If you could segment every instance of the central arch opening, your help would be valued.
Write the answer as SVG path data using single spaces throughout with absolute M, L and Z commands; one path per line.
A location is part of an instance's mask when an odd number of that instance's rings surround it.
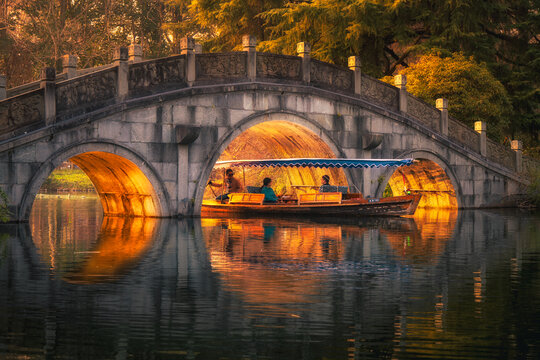
M 322 158 L 336 158 L 335 154 L 322 138 L 306 127 L 289 121 L 273 120 L 254 125 L 246 130 L 233 140 L 223 152 L 218 161 L 250 159 L 295 158 L 317 157 Z M 237 177 L 244 186 L 261 186 L 264 178 L 269 176 L 273 181 L 272 187 L 278 195 L 289 194 L 296 194 L 300 192 L 313 192 L 320 184 L 320 180 L 323 175 L 329 175 L 331 184 L 347 186 L 347 178 L 343 170 L 338 168 L 329 169 L 311 168 L 275 168 L 271 167 L 262 169 L 258 168 L 248 168 L 235 170 Z M 223 177 L 223 169 L 214 168 L 210 176 L 210 180 L 220 182 Z M 204 194 L 205 199 L 213 198 L 218 194 L 211 187 L 207 187 Z

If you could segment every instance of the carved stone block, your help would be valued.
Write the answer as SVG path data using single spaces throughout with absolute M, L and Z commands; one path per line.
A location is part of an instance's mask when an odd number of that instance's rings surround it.
M 57 85 L 56 91 L 57 111 L 60 112 L 70 110 L 79 107 L 94 107 L 100 104 L 101 102 L 110 100 L 116 98 L 116 89 L 117 77 L 115 69 L 95 73 L 82 78 L 80 78 Z
M 318 85 L 329 86 L 337 89 L 351 91 L 354 89 L 353 85 L 352 72 L 347 69 L 342 69 L 336 66 L 319 61 L 313 60 L 312 59 L 310 75 L 311 83 Z
M 259 53 L 257 59 L 257 77 L 277 78 L 301 81 L 301 71 L 302 61 L 299 57 L 275 55 Z
M 44 113 L 44 107 L 43 90 L 39 90 L 22 95 L 0 103 L 0 134 L 4 134 L 25 126 L 43 121 Z
M 228 78 L 247 77 L 246 66 L 246 53 L 242 52 L 236 52 L 234 53 L 212 54 L 201 54 L 196 57 L 196 67 L 197 79 Z

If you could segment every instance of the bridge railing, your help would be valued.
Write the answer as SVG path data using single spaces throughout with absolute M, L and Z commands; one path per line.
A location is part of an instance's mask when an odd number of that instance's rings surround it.
M 304 76 L 302 66 L 302 58 L 296 56 L 286 55 L 276 55 L 265 53 L 257 53 L 256 74 L 257 78 L 284 80 L 288 82 L 297 83 L 302 82 Z
M 486 139 L 487 158 L 492 161 L 496 163 L 500 164 L 510 169 L 516 169 L 516 157 L 515 152 L 508 148 L 491 140 L 492 139 Z
M 40 127 L 44 125 L 44 116 L 45 112 L 44 97 L 44 89 L 36 89 L 10 98 L 0 102 L 0 141 Z
M 56 83 L 55 91 L 56 109 L 57 117 L 60 119 L 64 118 L 67 113 L 69 117 L 74 116 L 103 107 L 110 104 L 114 103 L 117 95 L 117 67 L 108 68 L 82 76 Z
M 135 98 L 188 87 L 242 82 L 255 80 L 260 81 L 307 85 L 359 97 L 390 111 L 397 112 L 414 119 L 427 128 L 446 136 L 452 141 L 481 155 L 487 159 L 510 169 L 520 169 L 515 152 L 500 144 L 485 138 L 485 134 L 481 134 L 456 120 L 447 116 L 440 110 L 406 92 L 406 77 L 400 77 L 400 88 L 388 84 L 361 73 L 360 66 L 354 63 L 347 69 L 310 58 L 309 45 L 302 42 L 298 56 L 254 52 L 254 40 L 250 36 L 242 52 L 194 54 L 194 41 L 187 39 L 183 44 L 182 54 L 164 58 L 142 61 L 142 59 L 128 61 L 127 48 L 117 52 L 114 64 L 88 69 L 77 70 L 71 62 L 75 57 L 65 56 L 65 70 L 54 79 L 46 79 L 49 87 L 44 87 L 44 80 L 9 89 L 5 92 L 8 98 L 0 101 L 0 141 L 51 122 L 50 115 L 45 112 L 53 110 L 53 121 L 59 121 L 123 101 L 127 98 Z M 537 164 L 532 160 L 524 160 L 523 169 Z M 53 94 L 49 93 L 52 84 Z M 47 101 L 53 101 L 52 107 Z
M 175 88 L 182 88 L 187 86 L 185 79 L 185 55 L 175 55 L 175 56 L 133 63 L 129 65 L 128 88 L 130 97 L 135 97 L 154 93 Z
M 407 113 L 412 116 L 418 120 L 423 124 L 428 127 L 438 132 L 440 125 L 440 111 L 432 106 L 419 99 L 415 97 L 410 94 L 407 94 Z
M 370 101 L 374 103 L 394 111 L 398 111 L 399 94 L 399 90 L 395 87 L 379 80 L 366 75 L 362 73 L 361 80 L 361 96 L 366 97 Z

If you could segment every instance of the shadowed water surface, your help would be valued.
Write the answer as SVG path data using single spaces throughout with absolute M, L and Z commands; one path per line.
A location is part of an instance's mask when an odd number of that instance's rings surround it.
M 0 359 L 417 359 L 538 359 L 540 350 L 540 214 L 507 211 L 419 212 L 416 218 L 317 219 L 210 219 L 176 220 L 103 218 L 97 198 L 72 199 L 45 196 L 36 201 L 30 225 L 4 225 L 0 227 Z

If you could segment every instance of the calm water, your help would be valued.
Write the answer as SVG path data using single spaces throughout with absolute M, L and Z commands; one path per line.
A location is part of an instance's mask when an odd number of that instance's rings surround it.
M 417 359 L 540 359 L 540 214 L 515 211 L 428 212 L 411 219 L 216 219 L 174 220 L 103 218 L 97 198 L 38 198 L 30 225 L 0 226 L 0 359 Z

